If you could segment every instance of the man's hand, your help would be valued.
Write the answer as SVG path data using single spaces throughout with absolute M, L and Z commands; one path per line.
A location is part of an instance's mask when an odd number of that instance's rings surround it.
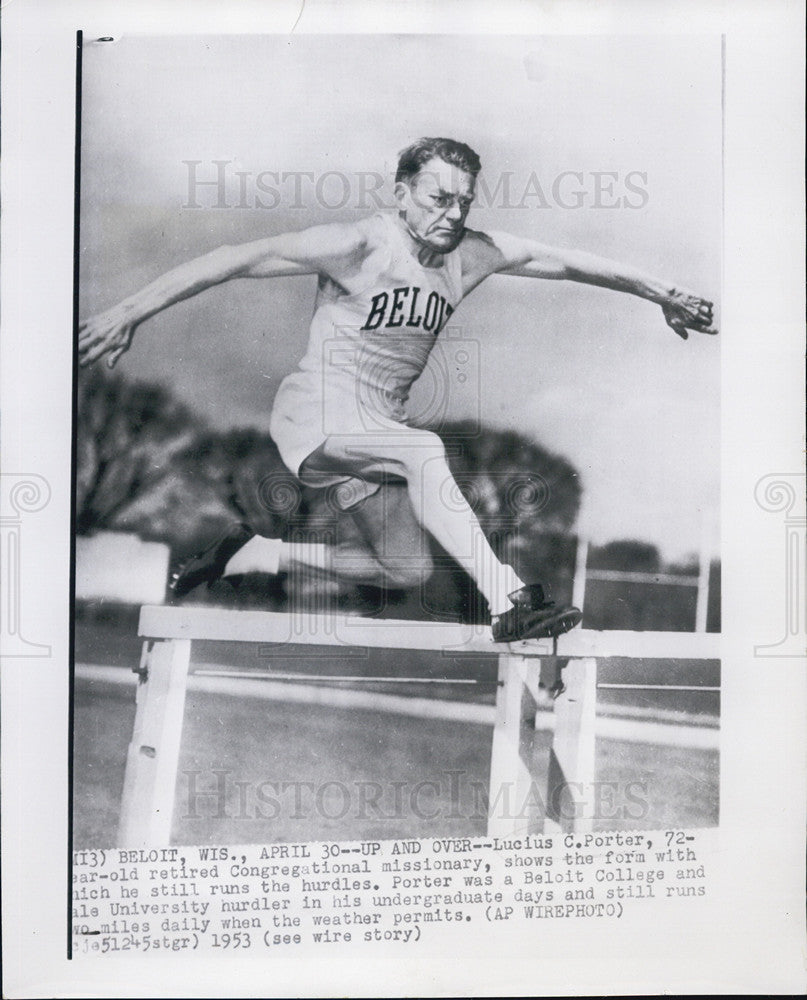
M 138 322 L 127 312 L 117 306 L 80 323 L 78 340 L 79 362 L 82 367 L 88 366 L 101 358 L 104 354 L 108 354 L 107 365 L 111 370 L 122 355 L 128 350 Z
M 662 303 L 662 308 L 666 322 L 682 339 L 687 340 L 690 330 L 706 334 L 714 335 L 718 332 L 713 326 L 713 303 L 689 292 L 673 289 L 667 301 Z

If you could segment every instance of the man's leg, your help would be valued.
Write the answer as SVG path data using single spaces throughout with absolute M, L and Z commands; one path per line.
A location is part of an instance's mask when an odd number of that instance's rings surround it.
M 512 641 L 523 638 L 558 635 L 576 626 L 583 617 L 577 608 L 557 607 L 548 600 L 540 584 L 525 585 L 511 567 L 499 561 L 488 542 L 472 509 L 464 497 L 450 471 L 441 439 L 431 432 L 412 430 L 389 441 L 385 452 L 385 468 L 405 478 L 415 520 L 437 540 L 474 581 L 488 602 L 491 615 L 493 638 L 498 641 Z
M 374 435 L 344 443 L 328 440 L 308 468 L 334 472 L 351 462 L 366 473 L 405 484 L 404 488 L 389 486 L 366 498 L 351 513 L 360 529 L 364 545 L 321 545 L 314 543 L 285 543 L 256 536 L 230 558 L 224 571 L 226 576 L 256 571 L 272 573 L 292 570 L 295 566 L 337 574 L 354 582 L 389 585 L 391 575 L 399 586 L 412 587 L 431 573 L 431 564 L 418 571 L 417 562 L 429 553 L 421 532 L 429 532 L 474 581 L 488 603 L 492 616 L 503 614 L 513 607 L 509 595 L 525 586 L 511 566 L 501 563 L 491 548 L 474 513 L 450 472 L 441 438 L 430 431 L 410 429 L 396 431 L 388 436 Z
M 449 469 L 442 440 L 430 431 L 397 428 L 388 436 L 372 435 L 346 443 L 329 439 L 307 465 L 309 470 L 332 472 L 352 467 L 369 476 L 383 479 L 385 486 L 350 510 L 365 545 L 345 543 L 333 547 L 300 543 L 279 543 L 257 538 L 247 544 L 227 565 L 226 574 L 258 570 L 276 572 L 290 569 L 295 565 L 334 573 L 350 581 L 408 588 L 426 580 L 433 569 L 424 532 L 428 532 L 471 577 L 487 601 L 492 615 L 502 614 L 513 606 L 508 596 L 525 585 L 512 568 L 500 562 L 490 546 L 473 511 L 462 494 Z
M 381 585 L 404 590 L 420 586 L 431 576 L 434 567 L 428 538 L 416 517 L 410 499 L 407 484 L 402 480 L 386 482 L 384 486 L 349 511 L 355 534 L 362 540 L 365 551 L 371 551 L 381 573 Z M 336 550 L 334 567 L 341 576 L 346 570 L 349 576 L 352 554 L 347 547 L 343 551 Z
M 554 635 L 578 625 L 582 615 L 576 608 L 556 608 L 545 600 L 541 585 L 526 586 L 511 567 L 500 562 L 490 546 L 475 515 L 450 472 L 441 438 L 431 432 L 409 429 L 403 433 L 397 430 L 391 437 L 353 440 L 334 455 L 328 454 L 328 441 L 319 456 L 345 470 L 344 461 L 360 466 L 367 474 L 403 479 L 409 504 L 401 502 L 402 490 L 390 494 L 387 488 L 364 500 L 352 515 L 363 536 L 362 544 L 322 545 L 314 543 L 287 543 L 257 537 L 248 542 L 217 571 L 216 575 L 261 571 L 273 573 L 299 566 L 362 583 L 411 587 L 431 573 L 431 563 L 423 562 L 427 549 L 419 533 L 410 534 L 413 523 L 433 536 L 474 581 L 488 602 L 493 621 L 493 637 L 502 642 L 535 635 Z M 407 531 L 411 540 L 402 549 L 391 542 L 394 537 L 407 538 Z M 181 597 L 183 580 L 181 573 L 174 591 Z M 389 507 L 389 497 L 396 497 L 394 508 Z
M 489 544 L 476 516 L 453 477 L 446 458 L 443 443 L 437 435 L 427 431 L 415 431 L 406 443 L 399 441 L 390 453 L 406 482 L 409 499 L 415 520 L 436 540 L 473 580 L 487 601 L 492 615 L 502 614 L 513 606 L 508 595 L 522 588 L 524 584 L 512 567 L 500 561 Z
M 256 536 L 247 541 L 226 563 L 223 576 L 255 572 L 276 573 L 281 572 L 312 571 L 357 584 L 409 589 L 428 579 L 433 569 L 428 540 L 414 515 L 406 483 L 401 480 L 383 486 L 355 506 L 340 514 L 334 526 L 336 537 L 333 543 L 298 541 L 287 542 Z

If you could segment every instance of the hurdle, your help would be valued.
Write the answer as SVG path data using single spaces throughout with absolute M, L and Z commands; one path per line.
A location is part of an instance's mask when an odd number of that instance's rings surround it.
M 144 641 L 139 665 L 133 668 L 138 676 L 134 728 L 127 755 L 117 843 L 121 848 L 166 846 L 170 843 L 187 682 L 193 641 L 257 643 L 280 654 L 286 646 L 324 646 L 333 650 L 372 649 L 426 650 L 440 654 L 459 672 L 464 655 L 497 657 L 496 703 L 491 755 L 487 836 L 516 836 L 543 831 L 587 832 L 593 824 L 591 788 L 595 779 L 595 724 L 598 658 L 719 660 L 721 635 L 714 633 L 600 631 L 576 629 L 558 638 L 495 644 L 484 627 L 451 623 L 375 619 L 350 616 L 278 613 L 155 605 L 141 607 L 138 632 Z M 537 746 L 535 716 L 550 691 L 553 695 L 554 733 L 547 761 Z M 537 774 L 546 774 L 544 790 L 536 788 Z M 415 684 L 424 679 L 406 678 Z

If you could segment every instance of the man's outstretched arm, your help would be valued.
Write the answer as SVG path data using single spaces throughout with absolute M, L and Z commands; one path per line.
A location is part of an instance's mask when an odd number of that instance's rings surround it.
M 497 232 L 479 235 L 485 244 L 492 272 L 542 278 L 572 280 L 624 292 L 644 298 L 661 306 L 667 324 L 683 339 L 687 339 L 689 330 L 707 334 L 717 333 L 713 326 L 713 303 L 701 296 L 648 275 L 630 266 L 581 251 L 553 248 L 534 241 Z
M 91 364 L 107 354 L 110 369 L 129 347 L 135 330 L 145 320 L 174 304 L 233 278 L 244 277 L 277 277 L 324 272 L 337 279 L 361 260 L 366 238 L 361 225 L 334 224 L 314 227 L 300 232 L 283 234 L 235 246 L 224 246 L 174 268 L 123 301 L 81 323 L 78 338 L 79 360 L 82 367 Z

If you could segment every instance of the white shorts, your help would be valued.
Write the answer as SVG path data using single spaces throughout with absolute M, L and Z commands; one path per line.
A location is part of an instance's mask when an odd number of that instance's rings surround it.
M 426 433 L 409 426 L 403 400 L 398 397 L 373 395 L 371 399 L 381 405 L 371 407 L 359 397 L 360 389 L 354 381 L 329 385 L 327 395 L 322 392 L 321 380 L 317 373 L 297 372 L 283 380 L 276 396 L 270 423 L 270 432 L 285 464 L 304 484 L 319 488 L 337 486 L 335 498 L 341 509 L 348 509 L 376 492 L 390 474 L 396 446 L 409 444 Z

